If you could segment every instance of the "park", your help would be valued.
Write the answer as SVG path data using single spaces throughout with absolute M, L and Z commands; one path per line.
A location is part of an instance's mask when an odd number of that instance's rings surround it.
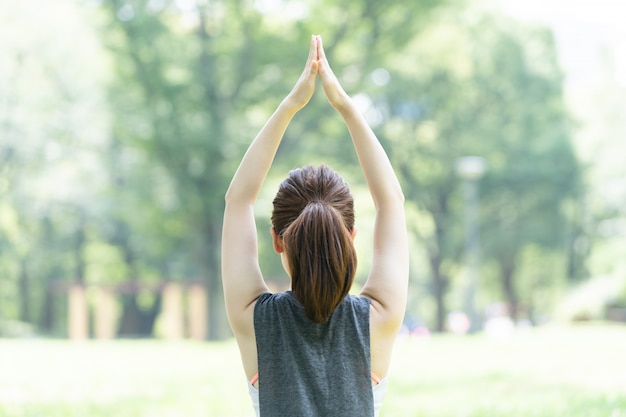
M 496 337 L 451 335 L 399 337 L 390 375 L 389 391 L 381 412 L 381 416 L 404 417 L 621 417 L 626 409 L 626 334 L 622 325 L 594 323 L 571 326 L 548 326 Z M 62 340 L 0 340 L 0 417 L 101 417 L 113 415 L 123 417 L 207 417 L 254 417 L 236 344 L 232 341 L 206 343 L 194 341 L 169 342 L 141 340 L 67 342 Z
M 242 359 L 227 317 L 222 249 L 227 189 L 248 146 L 299 77 L 312 33 L 323 35 L 325 52 L 337 77 L 388 158 L 402 191 L 408 246 L 408 290 L 404 320 L 396 338 L 381 417 L 626 417 L 626 176 L 624 132 L 626 128 L 626 33 L 620 19 L 626 9 L 618 0 L 583 1 L 447 0 L 61 0 L 49 1 L 2 2 L 0 17 L 0 417 L 167 417 L 254 417 Z M 373 244 L 378 207 L 345 123 L 317 78 L 317 88 L 290 124 L 257 196 L 253 214 L 258 241 L 258 266 L 270 291 L 283 292 L 291 285 L 275 245 L 272 203 L 282 179 L 295 167 L 323 163 L 337 170 L 350 186 L 356 220 L 351 231 L 357 256 L 351 295 L 364 289 L 380 249 Z M 241 245 L 233 244 L 230 266 L 238 267 Z M 318 67 L 321 48 L 312 46 Z

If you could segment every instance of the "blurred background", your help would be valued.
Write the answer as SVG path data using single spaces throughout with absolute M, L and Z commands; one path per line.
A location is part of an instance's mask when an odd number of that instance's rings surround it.
M 405 190 L 412 252 L 411 290 L 406 331 L 478 331 L 494 318 L 529 327 L 553 320 L 626 320 L 626 176 L 624 134 L 626 128 L 626 30 L 620 20 L 626 9 L 620 1 L 450 1 L 140 0 L 1 1 L 0 22 L 0 335 L 72 337 L 191 337 L 215 340 L 229 337 L 221 295 L 219 256 L 223 194 L 247 145 L 296 80 L 305 61 L 310 33 L 323 35 L 330 60 L 346 89 L 355 97 L 388 152 Z M 288 285 L 278 257 L 273 255 L 268 232 L 272 195 L 289 169 L 303 164 L 325 162 L 339 170 L 350 183 L 357 198 L 360 263 L 356 289 L 367 274 L 373 209 L 343 122 L 319 93 L 289 128 L 257 210 L 263 271 L 277 290 Z
M 389 154 L 405 192 L 411 247 L 410 297 L 384 416 L 626 416 L 626 331 L 626 140 L 626 3 L 619 0 L 393 0 L 0 0 L 0 416 L 247 416 L 251 413 L 237 351 L 224 316 L 219 262 L 224 193 L 247 146 L 299 76 L 307 56 L 310 34 L 322 34 L 330 62 L 347 91 L 354 97 Z M 308 163 L 326 163 L 344 175 L 356 197 L 359 263 L 355 293 L 363 283 L 369 268 L 374 210 L 343 122 L 319 92 L 290 125 L 260 198 L 257 213 L 262 269 L 273 289 L 282 290 L 289 284 L 269 237 L 271 199 L 289 169 Z

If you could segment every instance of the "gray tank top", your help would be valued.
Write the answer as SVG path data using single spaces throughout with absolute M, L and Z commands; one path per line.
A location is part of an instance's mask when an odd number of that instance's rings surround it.
M 370 299 L 348 295 L 325 323 L 315 323 L 305 316 L 303 307 L 291 292 L 273 294 L 263 293 L 256 302 L 254 316 L 259 372 L 259 400 L 261 417 L 374 417 L 374 409 L 371 379 L 369 320 Z

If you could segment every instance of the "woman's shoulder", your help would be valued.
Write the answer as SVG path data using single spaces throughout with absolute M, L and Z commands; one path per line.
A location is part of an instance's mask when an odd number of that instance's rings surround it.
M 363 296 L 348 294 L 342 302 L 338 307 L 351 310 L 369 317 L 370 306 L 370 302 L 369 298 Z
M 266 292 L 262 293 L 256 301 L 255 309 L 257 309 L 271 305 L 289 305 L 293 306 L 297 308 L 303 308 L 303 307 L 296 298 L 291 291 L 287 291 L 271 293 L 273 292 Z
M 363 306 L 369 308 L 371 300 L 367 297 L 362 295 L 358 295 L 348 294 L 345 299 L 344 301 L 353 305 Z

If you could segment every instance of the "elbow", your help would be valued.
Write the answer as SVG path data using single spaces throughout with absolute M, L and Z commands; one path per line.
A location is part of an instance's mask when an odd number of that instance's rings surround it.
M 256 201 L 259 191 L 255 185 L 256 184 L 250 184 L 250 181 L 247 183 L 242 180 L 238 180 L 234 178 L 230 184 L 224 196 L 225 205 L 254 205 Z
M 400 186 L 399 185 L 395 187 L 389 187 L 383 195 L 374 196 L 374 203 L 377 208 L 386 207 L 403 207 L 405 202 L 405 196 Z
M 385 189 L 386 192 L 383 197 L 390 201 L 395 203 L 404 204 L 405 200 L 405 196 L 401 186 L 399 182 L 396 177 L 396 180 L 390 183 Z
M 226 205 L 241 204 L 254 204 L 254 200 L 240 191 L 232 188 L 234 187 L 229 187 L 224 196 L 224 200 Z
M 224 201 L 226 204 L 230 203 L 233 199 L 233 192 L 231 189 L 231 187 L 229 187 L 224 196 Z
M 397 199 L 399 203 L 404 204 L 405 202 L 405 196 L 403 191 L 401 187 L 399 185 L 395 193 Z
M 242 213 L 247 213 L 247 210 L 251 210 L 253 212 L 255 203 L 254 199 L 250 198 L 239 193 L 235 193 L 227 192 L 224 197 L 224 207 L 225 213 L 239 213 L 235 215 L 242 215 Z

